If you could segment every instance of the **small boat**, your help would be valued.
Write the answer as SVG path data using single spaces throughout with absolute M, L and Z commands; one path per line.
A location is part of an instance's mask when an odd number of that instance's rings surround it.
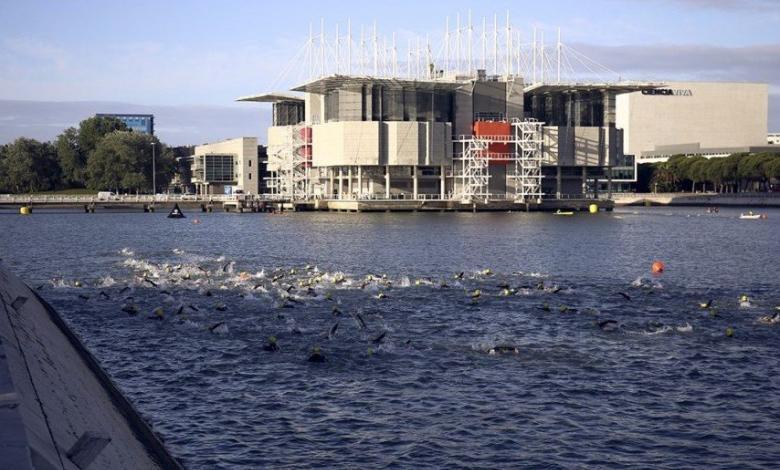
M 563 211 L 559 209 L 555 212 L 554 211 L 554 215 L 563 216 L 573 216 L 575 212 L 571 211 Z
M 751 220 L 756 220 L 761 219 L 766 217 L 759 214 L 755 214 L 751 211 L 746 214 L 745 213 L 741 213 L 739 217 L 740 219 Z
M 176 219 L 180 219 L 185 218 L 185 216 L 180 209 L 178 205 L 179 204 L 175 204 L 173 208 L 168 215 L 167 218 Z

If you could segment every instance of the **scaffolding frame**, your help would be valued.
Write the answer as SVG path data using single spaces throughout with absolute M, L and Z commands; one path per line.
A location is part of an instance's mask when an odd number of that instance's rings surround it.
M 271 176 L 266 178 L 268 189 L 273 196 L 290 201 L 306 201 L 312 199 L 311 168 L 311 154 L 307 155 L 305 148 L 311 146 L 311 142 L 304 139 L 304 129 L 311 128 L 303 124 L 288 126 L 289 130 L 286 140 L 283 144 L 273 146 L 268 148 L 268 163 L 278 163 L 278 170 Z
M 462 136 L 455 142 L 462 146 L 461 156 L 454 159 L 460 163 L 455 166 L 460 168 L 460 173 L 455 177 L 461 181 L 460 196 L 463 202 L 469 203 L 475 200 L 490 200 L 492 196 L 489 189 L 489 163 L 491 159 L 503 161 L 513 170 L 506 176 L 514 181 L 514 200 L 523 203 L 535 201 L 540 204 L 542 195 L 543 123 L 531 118 L 522 120 L 516 118 L 511 121 L 511 135 L 481 136 Z M 513 151 L 507 154 L 491 154 L 488 149 L 492 143 L 508 143 Z
M 516 201 L 524 203 L 535 199 L 540 204 L 543 196 L 542 187 L 543 131 L 543 123 L 531 118 L 523 120 L 517 119 L 512 120 L 513 143 L 515 148 L 514 169 L 514 174 L 510 176 L 514 181 Z
M 490 177 L 488 169 L 489 164 L 488 149 L 491 140 L 488 138 L 472 136 L 461 136 L 457 142 L 463 146 L 461 157 L 455 159 L 460 161 L 461 173 L 455 177 L 461 179 L 461 198 L 463 203 L 469 203 L 476 199 L 484 199 L 486 200 L 490 198 L 489 187 L 489 179 Z

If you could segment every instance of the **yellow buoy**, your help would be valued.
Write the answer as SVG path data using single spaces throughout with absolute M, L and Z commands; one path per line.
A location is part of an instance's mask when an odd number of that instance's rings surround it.
M 594 203 L 589 205 L 589 212 L 592 214 L 598 213 L 599 209 L 597 204 Z
M 20 214 L 23 215 L 30 215 L 31 213 L 32 212 L 30 207 L 26 206 L 22 206 L 20 209 Z

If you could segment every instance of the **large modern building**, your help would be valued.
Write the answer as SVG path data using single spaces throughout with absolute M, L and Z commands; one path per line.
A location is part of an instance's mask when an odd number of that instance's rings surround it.
M 544 42 L 515 46 L 509 18 L 503 34 L 495 21 L 493 31 L 483 31 L 481 57 L 473 58 L 471 42 L 465 44 L 461 30 L 446 31 L 441 47 L 410 48 L 403 64 L 397 60 L 395 47 L 382 49 L 375 29 L 368 43 L 361 39 L 358 51 L 353 51 L 350 35 L 326 41 L 323 33 L 309 39 L 307 52 L 309 79 L 288 92 L 263 93 L 238 100 L 273 103 L 273 124 L 268 130 L 268 191 L 289 199 L 440 199 L 466 201 L 508 200 L 539 203 L 542 199 L 593 198 L 600 190 L 627 189 L 636 179 L 637 163 L 677 153 L 748 149 L 766 142 L 768 87 L 762 84 L 682 82 L 653 83 L 578 77 L 570 64 L 578 59 L 591 76 L 600 65 L 563 45 L 559 38 L 554 48 L 545 48 Z M 443 50 L 443 56 L 434 59 L 431 50 Z
M 661 88 L 622 95 L 617 98 L 617 126 L 624 130 L 624 153 L 636 156 L 638 163 L 661 161 L 675 154 L 704 155 L 715 156 L 737 152 L 749 151 L 751 147 L 765 146 L 767 142 L 768 110 L 768 85 L 755 83 L 697 82 L 668 82 Z
M 606 182 L 611 178 L 610 168 L 621 165 L 623 137 L 615 122 L 617 95 L 655 87 L 649 84 L 525 84 L 520 76 L 489 76 L 481 69 L 471 76 L 417 80 L 330 75 L 306 83 L 293 89 L 303 95 L 273 93 L 244 97 L 242 101 L 273 102 L 273 126 L 268 129 L 269 169 L 275 175 L 269 188 L 281 194 L 294 194 L 296 198 L 357 199 L 539 199 L 543 197 L 580 197 L 591 192 L 599 180 Z
M 240 193 L 258 195 L 262 176 L 258 153 L 257 139 L 253 137 L 243 137 L 195 146 L 191 163 L 191 184 L 195 186 L 198 195 L 234 194 Z
M 154 115 L 150 114 L 115 114 L 103 113 L 101 114 L 96 114 L 97 117 L 110 117 L 118 119 L 127 125 L 127 127 L 133 131 L 153 135 L 154 133 Z

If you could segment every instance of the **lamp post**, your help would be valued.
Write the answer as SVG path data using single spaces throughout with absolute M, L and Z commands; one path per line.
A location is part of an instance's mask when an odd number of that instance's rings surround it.
M 151 144 L 152 148 L 152 153 L 153 167 L 152 171 L 153 181 L 153 187 L 152 196 L 156 195 L 156 158 L 155 147 L 156 143 L 152 142 Z

